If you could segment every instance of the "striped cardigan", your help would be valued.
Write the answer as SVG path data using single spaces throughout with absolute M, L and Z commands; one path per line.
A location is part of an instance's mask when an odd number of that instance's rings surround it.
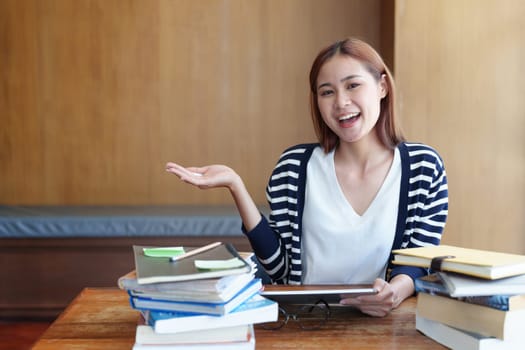
M 302 217 L 305 197 L 306 171 L 308 161 L 314 148 L 320 144 L 302 144 L 287 149 L 281 156 L 272 173 L 266 192 L 271 211 L 268 219 L 263 217 L 256 227 L 249 232 L 245 232 L 259 261 L 266 272 L 275 283 L 300 284 L 302 280 L 301 241 L 302 229 Z M 448 188 L 446 174 L 442 160 L 435 150 L 426 145 L 413 143 L 400 143 L 398 147 L 401 157 L 402 171 L 397 224 L 392 249 L 396 249 L 439 244 L 448 214 Z M 414 279 L 427 273 L 426 269 L 406 266 L 396 266 L 389 263 L 389 279 L 399 274 L 405 274 Z

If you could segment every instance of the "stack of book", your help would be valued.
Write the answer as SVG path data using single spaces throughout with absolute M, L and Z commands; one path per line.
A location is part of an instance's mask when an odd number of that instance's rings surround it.
M 142 317 L 137 326 L 134 350 L 157 349 L 255 349 L 254 324 L 275 321 L 278 316 L 278 303 L 260 295 L 262 285 L 260 280 L 254 277 L 256 267 L 249 255 L 241 256 L 231 244 L 215 243 L 209 246 L 187 251 L 180 247 L 153 247 L 133 246 L 136 269 L 118 279 L 118 286 L 129 293 L 131 306 L 141 312 Z
M 434 258 L 436 271 L 415 281 L 417 295 L 416 320 L 416 328 L 422 333 L 449 348 L 466 350 L 473 349 L 523 349 L 525 341 L 525 256 L 481 250 L 442 245 L 429 247 L 405 249 L 394 251 L 394 264 L 430 267 Z M 442 261 L 436 263 L 436 258 Z

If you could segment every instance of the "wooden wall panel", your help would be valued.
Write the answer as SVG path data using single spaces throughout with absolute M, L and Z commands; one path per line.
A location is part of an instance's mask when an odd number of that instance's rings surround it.
M 444 243 L 521 253 L 525 253 L 525 117 L 525 81 L 523 77 L 523 63 L 525 59 L 525 33 L 523 26 L 525 3 L 518 0 L 499 1 L 495 0 L 435 0 L 431 1 L 399 0 L 396 4 L 395 73 L 400 93 L 401 113 L 404 118 L 404 125 L 410 139 L 427 143 L 436 147 L 444 158 L 448 174 L 450 197 L 450 211 Z
M 313 57 L 322 46 L 349 35 L 363 37 L 378 47 L 380 43 L 380 1 L 312 0 L 201 0 L 151 1 L 57 0 L 53 1 L 8 0 L 0 2 L 0 46 L 2 61 L 0 108 L 0 204 L 214 204 L 231 203 L 226 191 L 200 191 L 184 186 L 164 171 L 164 164 L 171 159 L 190 166 L 220 161 L 238 169 L 258 203 L 264 203 L 264 186 L 277 157 L 284 148 L 295 143 L 314 141 L 308 108 L 307 73 Z
M 18 197 L 30 194 L 36 198 L 44 198 L 44 187 L 37 173 L 41 173 L 43 168 L 42 135 L 43 124 L 38 112 L 37 78 L 38 68 L 36 64 L 36 59 L 38 52 L 34 33 L 38 32 L 36 1 L 32 2 L 27 1 L 23 6 L 15 1 L 0 2 L 0 134 L 0 192 L 1 202 L 12 201 Z

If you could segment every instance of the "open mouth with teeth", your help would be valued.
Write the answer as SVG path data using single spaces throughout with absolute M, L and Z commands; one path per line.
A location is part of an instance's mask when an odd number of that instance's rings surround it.
M 349 125 L 355 122 L 360 116 L 360 112 L 356 112 L 354 113 L 350 113 L 350 114 L 339 117 L 339 122 L 342 126 L 347 125 Z

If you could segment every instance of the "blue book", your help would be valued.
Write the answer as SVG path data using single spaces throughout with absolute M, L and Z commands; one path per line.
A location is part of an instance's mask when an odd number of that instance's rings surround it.
M 254 279 L 249 282 L 245 288 L 240 291 L 233 297 L 229 300 L 225 302 L 194 302 L 170 300 L 164 300 L 160 297 L 156 298 L 141 297 L 130 295 L 130 303 L 133 308 L 140 310 L 174 311 L 197 313 L 212 315 L 223 315 L 228 313 L 259 292 L 262 288 L 262 284 L 260 279 Z
M 257 294 L 252 297 L 230 312 L 222 316 L 216 316 L 184 312 L 150 311 L 143 312 L 146 322 L 153 328 L 156 333 L 175 333 L 237 326 L 245 324 L 255 324 L 276 321 L 278 317 L 278 303 Z

